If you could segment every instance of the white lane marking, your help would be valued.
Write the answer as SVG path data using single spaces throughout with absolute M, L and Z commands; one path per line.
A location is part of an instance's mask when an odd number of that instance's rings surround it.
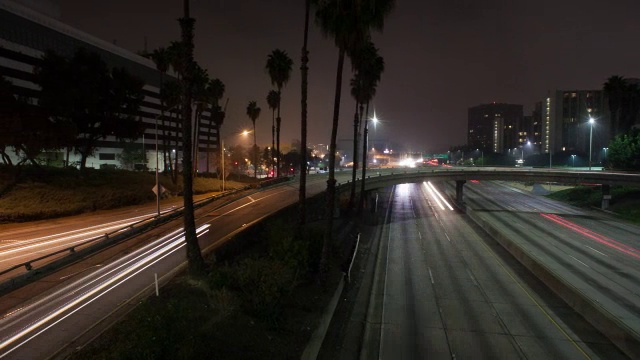
M 607 255 L 606 254 L 599 251 L 587 245 L 584 245 L 588 248 L 604 256 L 608 256 L 607 257 L 609 256 Z
M 255 201 L 251 196 L 247 196 L 252 202 Z
M 120 271 L 114 277 L 105 279 L 105 281 L 81 296 L 65 304 L 9 338 L 0 343 L 0 349 L 4 349 L 12 344 L 66 311 L 71 309 L 68 313 L 35 333 L 4 353 L 0 354 L 0 358 L 4 357 L 53 326 L 70 316 L 139 273 L 154 264 L 163 259 L 184 246 L 184 234 L 180 234 L 178 240 L 170 240 L 147 253 L 150 255 L 143 254 L 137 257 L 139 261 L 126 268 L 114 269 L 113 272 Z M 205 225 L 196 229 L 198 238 L 203 233 L 202 230 L 208 230 L 209 225 Z M 89 300 L 74 309 L 72 308 L 87 299 Z M 92 299 L 88 299 L 95 295 Z
M 475 286 L 479 286 L 479 285 L 475 278 L 469 269 L 467 268 L 466 270 L 470 278 Z
M 583 262 L 574 257 L 575 256 L 570 255 L 568 255 L 576 261 L 589 268 L 589 266 Z
M 450 243 L 451 241 L 447 233 L 445 232 L 444 234 L 446 238 Z
M 422 239 L 422 236 L 420 231 L 418 231 L 419 238 Z
M 430 268 L 429 266 L 428 270 L 431 282 L 433 284 L 435 283 L 434 280 L 431 269 Z

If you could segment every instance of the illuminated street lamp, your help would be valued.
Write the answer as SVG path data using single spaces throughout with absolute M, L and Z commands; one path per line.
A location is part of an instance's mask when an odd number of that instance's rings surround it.
M 224 140 L 226 137 L 225 138 L 221 138 L 221 151 L 222 181 L 222 190 L 224 193 L 225 189 L 225 165 L 224 144 Z M 244 130 L 244 131 L 239 134 L 246 137 L 250 132 L 251 131 Z
M 484 163 L 484 159 L 483 150 L 478 149 L 475 151 L 480 151 L 481 153 L 481 162 L 482 166 L 486 165 Z
M 367 163 L 368 135 L 368 124 L 370 121 L 374 123 L 374 126 L 376 126 L 378 119 L 376 115 L 375 110 L 373 117 L 369 120 L 365 120 L 364 127 L 364 135 L 362 160 L 362 177 L 359 202 L 358 211 L 362 211 L 361 210 L 364 204 L 365 184 L 366 173 Z M 375 153 L 374 155 L 374 161 L 375 159 Z
M 589 170 L 591 170 L 592 160 L 592 142 L 593 126 L 595 121 L 594 118 L 590 117 L 589 119 L 590 127 L 590 134 L 589 153 Z
M 607 159 L 607 152 L 608 148 L 606 146 L 604 149 L 603 147 L 604 153 L 604 160 L 601 162 L 603 162 L 603 166 Z

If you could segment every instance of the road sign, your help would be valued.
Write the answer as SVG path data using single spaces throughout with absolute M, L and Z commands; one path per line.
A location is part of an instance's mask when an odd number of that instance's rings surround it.
M 159 184 L 160 189 L 160 193 L 161 195 L 165 193 L 166 191 L 166 189 L 160 185 Z M 154 186 L 152 189 L 152 190 L 154 193 L 154 194 L 158 195 L 157 188 L 157 186 Z

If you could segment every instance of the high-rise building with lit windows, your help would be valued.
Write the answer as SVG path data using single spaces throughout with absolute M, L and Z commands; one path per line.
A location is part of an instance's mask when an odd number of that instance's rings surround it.
M 610 121 L 610 114 L 606 97 L 602 90 L 558 90 L 548 96 L 541 102 L 542 118 L 542 148 L 545 153 L 562 151 L 575 153 L 579 155 L 588 155 L 591 140 L 593 141 L 592 148 L 594 160 L 599 158 L 599 151 L 608 144 L 611 126 Z M 592 135 L 591 130 L 590 118 L 594 119 Z
M 14 96 L 18 97 L 35 106 L 38 102 L 40 89 L 34 78 L 34 70 L 41 62 L 42 57 L 46 51 L 51 50 L 63 56 L 71 57 L 80 47 L 99 55 L 109 67 L 123 68 L 145 83 L 143 90 L 144 98 L 138 113 L 144 132 L 143 136 L 135 141 L 135 146 L 149 153 L 144 159 L 145 163 L 141 164 L 151 169 L 155 168 L 156 138 L 158 142 L 158 157 L 162 159 L 166 149 L 167 157 L 180 158 L 181 146 L 181 127 L 177 120 L 179 109 L 165 109 L 162 119 L 163 107 L 160 101 L 160 86 L 163 76 L 156 68 L 152 61 L 141 56 L 65 24 L 59 20 L 60 12 L 54 1 L 46 0 L 0 0 L 0 77 L 9 82 Z M 209 106 L 203 113 L 195 137 L 200 155 L 198 159 L 199 168 L 205 170 L 207 158 L 211 163 L 216 156 L 206 156 L 206 152 L 217 154 L 218 127 L 211 118 Z M 112 136 L 108 136 L 98 142 L 98 148 L 94 154 L 87 159 L 87 167 L 116 166 L 122 165 L 118 159 L 124 148 L 124 143 Z M 43 153 L 38 159 L 48 165 L 71 165 L 79 160 L 80 156 L 72 151 L 56 150 Z M 159 160 L 159 170 L 164 170 L 164 160 Z M 175 78 L 171 71 L 164 79 Z M 9 156 L 18 156 L 9 150 Z
M 468 109 L 468 122 L 467 145 L 472 148 L 480 149 L 497 153 L 506 153 L 508 149 L 515 148 L 527 141 L 528 131 L 524 130 L 522 125 L 523 115 L 523 106 L 514 104 L 497 103 L 492 103 L 479 105 Z

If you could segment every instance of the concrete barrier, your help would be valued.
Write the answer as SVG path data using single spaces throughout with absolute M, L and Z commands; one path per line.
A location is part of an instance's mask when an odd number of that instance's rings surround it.
M 553 291 L 571 307 L 608 338 L 621 350 L 631 358 L 640 359 L 640 335 L 627 325 L 612 314 L 598 302 L 585 294 L 541 261 L 529 253 L 519 245 L 471 209 L 467 207 L 466 212 L 468 216 L 498 242 L 541 281 Z

